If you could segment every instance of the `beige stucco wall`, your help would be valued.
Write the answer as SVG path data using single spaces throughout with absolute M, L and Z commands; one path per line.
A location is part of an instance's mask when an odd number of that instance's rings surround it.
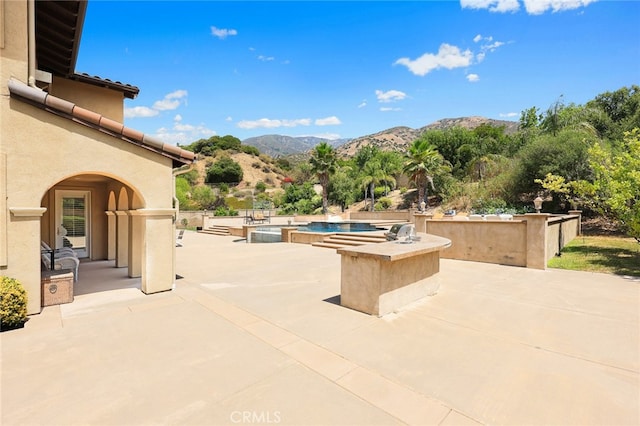
M 145 206 L 157 208 L 171 207 L 172 161 L 153 152 L 125 141 L 119 140 L 103 133 L 31 106 L 15 99 L 3 100 L 3 111 L 11 125 L 2 127 L 2 136 L 6 145 L 8 174 L 12 177 L 7 186 L 14 205 L 27 205 L 33 201 L 36 194 L 38 203 L 44 194 L 52 185 L 69 177 L 83 173 L 97 173 L 114 178 L 135 189 L 137 193 L 143 194 Z
M 0 74 L 0 79 L 3 83 L 0 87 L 0 96 L 8 95 L 8 89 L 5 83 L 12 76 L 27 82 L 27 58 L 28 52 L 27 45 L 28 41 L 27 36 L 27 2 L 9 1 L 2 1 L 3 16 L 3 20 L 0 24 L 0 30 L 3 35 L 3 46 L 0 46 L 0 55 L 1 59 Z M 0 115 L 0 120 L 5 119 Z
M 354 211 L 350 212 L 350 219 L 355 220 L 401 220 L 410 221 L 412 217 L 411 211 L 407 210 L 390 210 L 388 211 L 376 211 L 372 212 L 364 211 Z
M 123 105 L 124 97 L 123 93 L 81 82 L 54 77 L 49 93 L 54 96 L 67 100 L 79 106 L 98 113 L 106 117 L 121 123 L 123 122 Z
M 546 265 L 549 260 L 580 233 L 580 214 L 557 217 L 549 214 L 541 213 L 538 214 L 515 215 L 513 221 L 480 221 L 425 219 L 426 215 L 416 215 L 416 229 L 420 232 L 425 232 L 447 238 L 452 241 L 452 246 L 442 253 L 442 257 L 501 264 L 539 269 L 546 269 Z M 562 229 L 562 239 L 560 239 L 560 229 Z
M 517 266 L 526 266 L 527 254 L 526 222 L 520 221 L 497 221 L 493 222 L 475 221 L 460 221 L 426 220 L 426 233 L 444 237 L 452 240 L 452 246 L 440 255 L 445 258 L 460 259 Z

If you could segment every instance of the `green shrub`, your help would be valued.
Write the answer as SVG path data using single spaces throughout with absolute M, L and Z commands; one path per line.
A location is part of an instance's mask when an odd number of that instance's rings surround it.
M 27 295 L 21 283 L 16 279 L 5 277 L 0 277 L 0 326 L 2 330 L 12 329 L 21 327 L 27 320 Z
M 221 206 L 215 209 L 214 216 L 238 216 L 238 211 L 230 207 L 222 206 Z
M 374 209 L 377 211 L 385 210 L 389 208 L 392 204 L 392 200 L 390 198 L 386 197 L 382 197 L 375 202 Z

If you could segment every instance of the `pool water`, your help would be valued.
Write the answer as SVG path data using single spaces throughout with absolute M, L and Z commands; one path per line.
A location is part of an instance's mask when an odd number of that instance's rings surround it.
M 298 231 L 317 232 L 359 232 L 376 231 L 380 229 L 370 223 L 356 222 L 311 222 L 305 226 L 298 227 Z

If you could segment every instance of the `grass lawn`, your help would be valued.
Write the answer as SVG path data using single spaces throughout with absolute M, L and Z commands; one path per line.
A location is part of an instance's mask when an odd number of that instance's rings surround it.
M 548 263 L 548 267 L 552 268 L 609 273 L 623 275 L 640 276 L 640 244 L 632 238 L 605 236 L 583 236 L 577 237 L 561 250 L 561 256 L 552 258 Z

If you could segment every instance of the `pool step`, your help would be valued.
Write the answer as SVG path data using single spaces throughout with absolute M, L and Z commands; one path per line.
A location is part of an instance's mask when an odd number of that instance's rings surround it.
M 339 233 L 326 236 L 322 242 L 318 242 L 312 243 L 312 246 L 337 249 L 347 247 L 358 246 L 362 245 L 383 242 L 387 240 L 382 234 L 369 235 L 363 235 L 351 233 L 347 234 Z
M 230 231 L 229 230 L 230 226 L 216 225 L 211 225 L 213 226 L 209 226 L 209 228 L 198 231 L 199 233 L 203 233 L 212 235 L 223 236 L 227 236 L 231 235 Z

